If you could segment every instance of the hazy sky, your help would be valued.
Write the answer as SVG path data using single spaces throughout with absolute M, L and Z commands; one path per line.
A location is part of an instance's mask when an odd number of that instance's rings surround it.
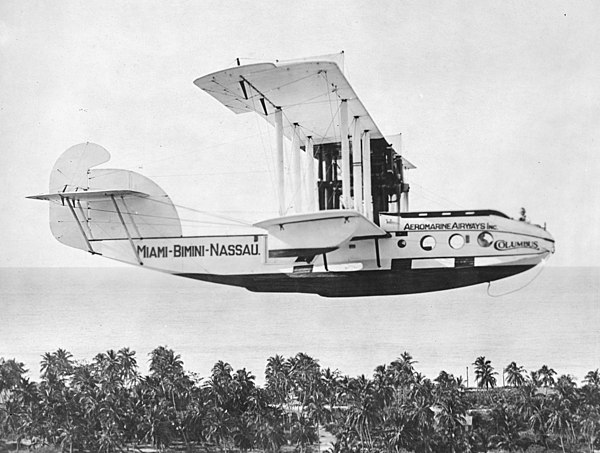
M 599 265 L 600 245 L 600 159 L 597 152 L 600 136 L 600 2 L 590 1 L 311 1 L 43 1 L 3 0 L 0 5 L 0 169 L 3 191 L 0 201 L 2 244 L 0 266 L 98 266 L 113 263 L 58 244 L 49 231 L 46 204 L 23 197 L 48 191 L 48 175 L 57 157 L 70 146 L 87 140 L 103 145 L 114 156 L 109 166 L 134 169 L 158 181 L 176 203 L 253 220 L 270 217 L 276 208 L 267 156 L 274 146 L 269 126 L 254 114 L 236 116 L 191 83 L 199 76 L 234 65 L 237 56 L 245 63 L 304 57 L 344 51 L 347 77 L 384 134 L 402 132 L 405 154 L 419 168 L 410 173 L 412 208 L 420 210 L 491 208 L 515 217 L 523 205 L 534 223 L 546 224 L 558 243 L 551 265 Z

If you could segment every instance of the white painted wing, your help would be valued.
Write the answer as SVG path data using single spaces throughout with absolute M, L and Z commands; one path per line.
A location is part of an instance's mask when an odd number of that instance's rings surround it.
M 341 100 L 347 99 L 349 120 L 359 116 L 362 130 L 370 130 L 372 138 L 382 138 L 383 136 L 336 63 L 319 61 L 300 62 L 302 63 L 281 64 L 265 63 L 240 66 L 216 72 L 197 79 L 193 82 L 235 113 L 255 112 L 274 125 L 274 112 L 277 107 L 282 108 L 284 121 L 284 136 L 291 138 L 294 123 L 298 124 L 302 136 L 312 136 L 314 143 L 340 142 L 339 107 Z
M 350 210 L 327 210 L 314 213 L 292 215 L 266 220 L 253 225 L 267 230 L 269 234 L 280 242 L 274 251 L 276 256 L 296 256 L 304 254 L 319 254 L 334 250 L 347 241 L 353 239 L 380 238 L 388 236 L 387 232 L 356 211 Z
M 148 197 L 149 194 L 137 191 L 129 190 L 83 190 L 85 191 L 67 192 L 61 192 L 31 196 L 25 197 L 31 199 L 38 199 L 42 200 L 60 202 L 64 199 L 69 199 L 75 201 L 89 201 L 100 200 L 112 197 Z

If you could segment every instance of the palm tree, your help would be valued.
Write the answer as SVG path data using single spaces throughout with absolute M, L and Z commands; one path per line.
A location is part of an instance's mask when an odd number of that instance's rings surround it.
M 168 445 L 174 436 L 173 431 L 179 433 L 187 448 L 188 442 L 186 430 L 186 412 L 193 383 L 184 370 L 180 355 L 176 354 L 173 350 L 163 346 L 159 346 L 150 353 L 150 379 L 146 382 L 151 386 L 159 387 L 156 396 L 156 402 L 154 406 L 157 412 L 154 418 L 158 423 L 155 430 L 156 434 L 155 439 L 156 444 Z M 126 362 L 131 362 L 129 350 L 122 352 L 119 359 Z
M 529 426 L 532 430 L 538 442 L 543 443 L 547 449 L 548 447 L 547 443 L 548 435 L 548 427 L 549 423 L 550 409 L 547 405 L 546 398 L 537 399 L 532 409 L 532 414 L 529 419 Z
M 414 371 L 414 363 L 416 363 L 411 354 L 405 351 L 395 361 L 391 362 L 389 369 L 392 375 L 395 382 L 401 384 L 401 385 L 412 380 L 412 378 Z
M 18 362 L 14 359 L 5 360 L 0 357 L 0 396 L 4 390 L 11 390 L 17 388 L 21 382 L 25 373 L 27 372 L 23 363 Z
M 162 346 L 157 347 L 150 354 L 150 369 L 151 375 L 156 377 L 160 380 L 170 380 L 183 374 L 183 362 L 179 354 L 175 354 L 174 350 Z
M 23 426 L 24 434 L 32 437 L 37 425 L 39 400 L 38 385 L 27 378 L 23 378 L 17 390 L 19 397 L 23 403 L 23 414 L 25 421 L 25 426 Z
M 266 387 L 275 404 L 282 406 L 286 403 L 289 395 L 290 380 L 288 364 L 283 357 L 279 355 L 276 355 L 268 359 L 265 371 Z
M 593 387 L 600 387 L 600 374 L 599 369 L 596 369 L 596 370 L 588 372 L 585 377 L 584 380 L 585 383 Z
M 398 387 L 395 383 L 395 372 L 393 371 L 385 365 L 379 365 L 374 369 L 373 381 L 374 391 L 377 396 L 376 396 L 383 406 L 390 405 L 395 399 L 398 404 L 400 404 L 400 400 L 398 392 Z
M 561 398 L 569 400 L 572 404 L 576 398 L 575 392 L 576 390 L 576 385 L 575 381 L 573 377 L 569 375 L 562 375 L 555 381 L 555 386 L 559 393 Z
M 506 403 L 496 404 L 492 411 L 492 416 L 495 427 L 495 432 L 491 439 L 495 448 L 511 451 L 517 451 L 519 448 L 520 432 L 523 428 L 518 419 Z
M 590 453 L 594 452 L 594 445 L 600 433 L 600 409 L 595 405 L 590 407 L 586 407 L 581 411 L 579 415 L 581 419 L 581 433 L 588 446 Z
M 518 366 L 513 360 L 504 370 L 505 375 L 506 373 L 506 380 L 508 384 L 517 387 L 521 387 L 526 381 L 524 374 L 526 373 L 524 368 L 522 366 Z
M 208 425 L 207 436 L 208 440 L 214 443 L 220 447 L 226 449 L 231 437 L 231 433 L 233 428 L 233 424 L 230 416 L 226 410 L 219 406 L 211 406 L 207 415 L 207 427 Z
M 366 444 L 372 449 L 373 443 L 372 430 L 377 424 L 381 415 L 381 407 L 375 396 L 373 383 L 367 379 L 363 374 L 357 378 L 351 381 L 350 392 L 350 407 L 347 413 L 346 420 L 346 425 L 352 429 L 358 435 L 363 446 Z
M 431 381 L 419 378 L 415 383 L 411 396 L 411 404 L 409 408 L 409 418 L 413 431 L 413 443 L 415 451 L 420 452 L 430 452 L 434 434 L 434 413 L 431 408 L 433 404 L 433 390 Z
M 481 388 L 485 387 L 487 389 L 496 387 L 496 378 L 493 376 L 498 374 L 494 370 L 494 369 L 491 365 L 491 361 L 485 359 L 485 356 L 479 356 L 473 364 L 475 367 L 475 372 L 477 385 Z
M 326 368 L 321 375 L 322 390 L 326 401 L 332 411 L 337 404 L 337 400 L 339 395 L 340 387 L 340 372 L 337 370 L 332 371 L 330 368 Z
M 530 383 L 536 387 L 542 387 L 541 378 L 538 372 L 536 371 L 532 371 L 530 375 Z
M 316 360 L 304 353 L 298 353 L 295 357 L 288 360 L 290 377 L 293 387 L 294 393 L 303 408 L 307 405 L 308 400 L 312 394 L 320 384 L 321 380 L 320 366 Z
M 278 452 L 281 446 L 285 443 L 284 424 L 285 415 L 281 407 L 269 404 L 269 397 L 266 390 L 257 388 L 252 397 L 252 401 L 248 414 L 254 419 L 255 440 L 256 446 L 270 453 Z
M 538 370 L 537 375 L 543 387 L 549 387 L 554 385 L 555 383 L 554 377 L 557 373 L 554 369 L 550 368 L 546 365 L 544 365 Z
M 46 353 L 42 356 L 41 367 L 41 377 L 49 381 L 56 379 L 63 380 L 72 374 L 74 361 L 72 359 L 72 354 L 65 350 L 59 348 L 55 353 Z
M 559 437 L 563 453 L 565 453 L 564 440 L 570 438 L 572 431 L 573 420 L 570 411 L 561 404 L 557 404 L 550 412 L 548 420 L 548 429 Z
M 295 416 L 292 425 L 292 442 L 299 447 L 301 453 L 304 453 L 306 445 L 314 444 L 318 439 L 314 425 L 310 419 L 301 413 L 297 416 Z
M 460 451 L 464 451 L 465 433 L 465 418 L 466 412 L 464 404 L 459 398 L 441 400 L 437 405 L 439 410 L 435 416 L 439 429 L 444 436 L 444 440 L 448 443 L 452 452 Z
M 518 388 L 518 398 L 516 404 L 517 411 L 521 416 L 524 422 L 528 422 L 534 414 L 536 409 L 539 405 L 539 397 L 537 394 L 537 386 L 531 382 L 527 382 L 522 386 Z
M 230 364 L 219 360 L 213 367 L 211 377 L 209 380 L 208 384 L 217 405 L 225 409 L 229 409 L 231 405 L 231 399 L 233 395 L 232 385 L 233 379 L 232 372 L 233 374 L 233 369 Z
M 231 388 L 232 392 L 231 398 L 232 406 L 235 408 L 236 412 L 242 413 L 247 411 L 255 393 L 256 389 L 254 383 L 255 377 L 245 369 L 238 370 L 233 376 Z
M 13 435 L 16 437 L 17 442 L 16 449 L 19 450 L 24 424 L 25 411 L 23 401 L 17 393 L 11 397 L 0 406 L 0 435 L 4 438 Z

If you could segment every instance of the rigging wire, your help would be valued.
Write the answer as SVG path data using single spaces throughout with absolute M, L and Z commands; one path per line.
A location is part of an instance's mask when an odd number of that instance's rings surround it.
M 276 86 L 273 88 L 264 91 L 263 93 L 268 93 L 279 90 L 280 89 L 284 87 L 289 86 L 307 79 L 313 77 L 317 76 L 322 70 L 318 71 L 320 72 L 314 73 L 310 73 L 307 75 L 293 80 Z
M 461 209 L 466 210 L 466 207 L 447 198 L 438 194 L 435 192 L 411 180 L 410 185 L 419 187 L 422 191 L 428 193 L 433 196 L 438 198 L 438 200 L 433 199 L 421 194 L 422 197 L 437 204 L 441 204 L 439 200 L 452 204 L 456 206 Z
M 335 115 L 337 115 L 342 105 L 338 105 L 338 107 L 334 115 L 332 108 L 331 94 L 330 96 L 329 83 L 328 76 L 326 71 L 320 74 L 324 74 L 324 78 L 326 86 L 326 90 L 330 109 L 331 119 L 330 123 L 327 128 L 325 133 L 326 133 L 334 122 L 335 120 Z M 337 138 L 337 135 L 335 135 L 335 128 L 334 130 L 334 137 Z M 341 140 L 341 135 L 340 136 L 340 142 Z M 341 130 L 340 133 L 341 134 Z
M 535 281 L 541 274 L 544 269 L 547 262 L 547 257 L 541 260 L 541 265 L 539 265 L 539 269 L 535 275 L 525 284 L 517 288 L 512 290 L 505 293 L 495 295 L 490 292 L 492 281 L 486 282 L 488 283 L 487 290 L 487 295 L 490 297 L 497 298 L 512 294 L 521 290 L 525 288 Z
M 196 209 L 173 203 L 172 201 L 166 202 L 158 200 L 151 200 L 158 203 L 162 203 L 168 205 L 172 205 L 179 208 L 193 212 L 209 216 L 218 218 L 232 222 L 237 223 L 243 226 L 252 226 L 252 224 L 244 220 L 231 217 L 223 215 L 216 214 L 213 212 L 205 211 Z
M 176 174 L 156 174 L 144 175 L 152 178 L 158 178 L 181 177 L 206 176 L 228 175 L 251 174 L 255 174 L 268 173 L 268 170 L 249 170 L 247 171 L 241 171 L 219 172 L 208 172 L 198 173 Z
M 226 225 L 236 227 L 253 227 L 253 224 L 245 220 L 232 217 L 217 213 L 213 211 L 209 212 L 173 203 L 167 195 L 166 197 L 170 201 L 164 201 L 153 198 L 142 197 L 142 199 L 148 202 L 151 201 L 155 203 L 162 204 L 169 206 L 173 206 L 180 209 L 189 211 L 234 223 L 227 223 L 209 222 L 204 220 L 190 219 L 182 218 L 178 216 L 165 216 L 135 213 L 131 212 L 130 215 L 139 217 L 163 219 L 174 220 L 178 220 L 184 222 L 188 222 L 202 224 Z M 91 206 L 88 204 L 87 210 L 92 211 L 115 213 L 115 211 L 110 209 L 102 209 Z M 253 211 L 235 211 L 238 212 L 255 212 Z M 155 224 L 158 225 L 168 225 L 166 224 Z M 57 200 L 55 203 L 60 204 Z
M 170 153 L 168 156 L 149 160 L 144 160 L 144 164 L 147 165 L 183 157 L 215 149 L 240 143 L 260 136 L 262 134 L 253 134 L 241 137 L 235 140 L 228 141 L 206 146 L 202 146 L 200 152 L 197 148 L 191 151 Z M 138 161 L 140 160 L 131 158 L 130 163 L 125 162 L 123 165 L 123 169 L 132 168 L 139 168 Z
M 233 225 L 228 223 L 216 222 L 211 222 L 202 220 L 181 218 L 177 217 L 163 216 L 148 214 L 130 213 L 131 217 L 142 218 L 161 219 L 168 220 L 202 224 L 237 227 L 246 226 L 251 226 L 250 224 L 246 225 Z M 88 210 L 92 212 L 102 212 L 115 214 L 115 210 L 88 207 Z M 104 221 L 98 220 L 93 220 L 94 225 L 107 224 L 122 224 L 119 222 L 113 222 L 109 220 Z M 154 222 L 152 223 L 144 223 L 145 226 L 168 226 L 173 224 L 171 223 L 162 223 Z
M 299 125 L 301 130 L 306 136 L 311 135 L 314 137 L 324 138 L 333 127 L 335 137 L 337 138 L 334 125 L 336 117 L 339 113 L 339 104 L 334 112 L 332 101 L 331 92 L 334 92 L 339 99 L 339 95 L 334 84 L 331 90 L 326 70 L 319 70 L 318 72 L 309 74 L 270 89 L 267 93 L 273 92 L 287 86 L 301 82 L 312 77 L 320 77 L 324 80 L 331 118 L 325 132 L 325 136 L 318 134 L 303 125 Z M 157 178 L 211 175 L 228 174 L 263 173 L 266 171 L 249 171 L 247 172 L 222 172 L 175 174 L 161 174 L 149 175 L 150 177 Z M 244 138 L 226 143 L 221 143 L 207 147 L 203 147 L 203 150 L 218 148 L 250 138 L 259 137 L 261 141 L 263 154 L 265 154 L 266 150 L 263 131 L 259 129 L 259 133 L 248 136 Z M 244 221 L 217 215 L 180 205 L 173 205 L 180 208 L 207 215 L 223 218 L 228 221 L 238 223 L 245 226 L 250 224 Z M 167 157 L 146 161 L 146 165 L 161 162 L 165 160 L 171 160 L 175 157 L 183 157 L 198 152 L 196 150 L 185 153 L 172 154 Z M 212 80 L 215 84 L 225 91 L 220 92 L 235 98 L 240 97 L 238 93 L 233 91 L 219 82 Z M 323 97 L 322 93 L 296 104 L 292 104 L 284 107 L 291 107 L 295 105 L 305 104 Z M 255 111 L 257 111 L 255 101 L 258 95 L 255 93 L 249 97 Z M 303 180 L 306 175 L 306 170 L 303 165 L 301 171 L 301 175 Z M 288 124 L 292 125 L 290 118 L 286 115 L 284 109 L 284 115 Z M 296 197 L 300 189 L 297 186 L 292 194 Z M 268 172 L 273 186 L 271 167 L 265 172 Z M 288 158 L 287 172 L 289 177 L 289 151 L 286 155 Z M 271 162 L 267 155 L 265 158 L 268 167 Z M 101 176 L 108 176 L 109 172 Z M 88 179 L 95 179 L 93 176 Z
M 266 165 L 267 165 L 270 183 L 272 189 L 275 193 L 278 190 L 276 184 L 274 176 L 275 171 L 274 168 L 274 163 L 267 154 L 266 148 L 264 142 L 263 135 L 263 131 L 260 125 L 258 116 L 254 116 L 255 120 L 256 127 L 259 131 L 258 135 L 261 141 L 261 148 Z M 273 151 L 272 146 L 269 140 L 269 153 L 273 156 Z M 253 97 L 252 102 L 254 110 L 256 111 L 256 106 Z

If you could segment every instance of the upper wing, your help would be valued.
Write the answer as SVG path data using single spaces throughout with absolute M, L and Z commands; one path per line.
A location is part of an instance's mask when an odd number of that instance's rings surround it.
M 319 61 L 300 62 L 302 63 L 281 64 L 265 63 L 240 66 L 216 72 L 197 79 L 193 83 L 211 95 L 235 113 L 256 112 L 274 125 L 274 112 L 277 107 L 282 108 L 284 120 L 284 135 L 291 139 L 294 124 L 298 125 L 303 136 L 311 136 L 315 144 L 340 142 L 339 115 L 338 111 L 341 100 L 348 100 L 348 118 L 360 117 L 361 130 L 369 130 L 372 138 L 382 138 L 383 136 L 336 63 Z

